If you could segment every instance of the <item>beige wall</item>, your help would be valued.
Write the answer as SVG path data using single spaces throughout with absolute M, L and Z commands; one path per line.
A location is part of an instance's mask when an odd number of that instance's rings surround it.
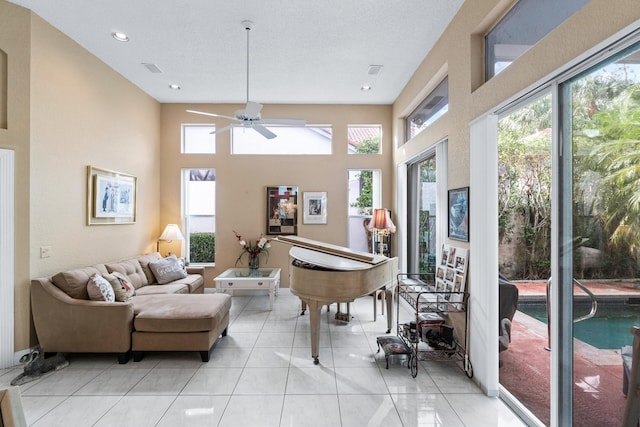
M 475 200 L 483 200 L 483 188 L 470 180 L 470 122 L 490 112 L 547 81 L 570 64 L 575 64 L 601 43 L 632 24 L 635 29 L 640 27 L 640 2 L 636 0 L 593 0 L 487 83 L 483 83 L 483 37 L 493 24 L 510 6 L 512 0 L 474 0 L 464 2 L 457 15 L 435 46 L 422 63 L 393 106 L 394 128 L 394 141 L 403 141 L 403 120 L 446 74 L 449 79 L 449 111 L 441 118 L 410 141 L 394 151 L 394 163 L 400 165 L 444 139 L 448 138 L 448 189 L 469 186 L 472 196 L 470 210 L 472 216 L 488 209 L 480 203 L 473 204 Z M 498 348 L 494 325 L 498 324 L 497 301 L 497 289 L 491 285 L 491 275 L 476 274 L 491 269 L 479 259 L 494 248 L 497 261 L 497 232 L 495 245 L 490 241 L 474 241 L 469 267 L 472 271 L 468 285 L 470 292 L 469 337 L 470 359 L 473 364 L 474 378 L 486 394 L 498 395 Z M 471 226 L 472 235 L 480 228 Z M 487 170 L 487 174 L 496 174 L 496 170 Z M 455 245 L 471 245 L 455 241 Z M 472 280 L 473 276 L 487 280 Z M 483 151 L 474 146 L 475 153 Z M 474 176 L 482 176 L 474 170 Z
M 331 124 L 333 129 L 333 154 L 325 156 L 256 156 L 252 155 L 232 156 L 230 152 L 230 132 L 220 133 L 216 138 L 216 155 L 180 155 L 180 123 L 212 123 L 199 116 L 184 112 L 187 108 L 230 115 L 242 105 L 204 105 L 162 104 L 161 224 L 180 223 L 180 168 L 215 168 L 217 177 L 216 267 L 207 269 L 206 286 L 213 286 L 213 277 L 235 264 L 240 251 L 233 229 L 247 239 L 255 240 L 266 229 L 266 186 L 284 185 L 297 186 L 299 190 L 298 202 L 302 205 L 302 193 L 306 191 L 326 191 L 328 195 L 328 223 L 324 225 L 304 225 L 300 213 L 298 219 L 299 235 L 309 238 L 345 246 L 347 245 L 347 173 L 348 169 L 381 169 L 383 177 L 383 206 L 393 206 L 391 183 L 393 172 L 390 156 L 391 138 L 390 106 L 334 105 L 265 105 L 262 113 L 263 117 L 303 118 L 310 124 Z M 381 124 L 383 128 L 382 155 L 347 155 L 347 124 Z M 261 266 L 282 267 L 282 287 L 288 287 L 288 246 L 273 242 L 267 263 L 261 258 Z M 216 118 L 218 126 L 223 126 L 229 122 Z
M 16 150 L 16 204 L 15 349 L 22 350 L 35 344 L 30 315 L 29 278 L 49 275 L 61 270 L 154 250 L 159 224 L 159 183 L 160 170 L 159 135 L 160 105 L 77 44 L 25 9 L 0 1 L 0 49 L 7 51 L 9 75 L 8 130 L 0 130 L 0 147 Z M 135 225 L 103 226 L 86 226 L 86 169 L 87 165 L 121 171 L 138 177 L 138 217 Z M 39 255 L 40 246 L 52 246 L 52 256 L 42 260 Z
M 30 145 L 29 115 L 30 101 L 30 53 L 31 34 L 30 13 L 25 9 L 0 0 L 0 48 L 6 53 L 7 63 L 7 127 L 0 129 L 0 148 L 15 150 L 15 250 L 14 254 L 15 276 L 15 289 L 14 294 L 16 319 L 15 330 L 15 344 L 17 349 L 28 347 L 29 341 L 29 289 L 28 285 L 30 277 L 29 266 L 30 229 L 29 225 L 30 197 L 29 191 L 30 181 L 30 165 L 29 161 Z
M 394 129 L 394 141 L 399 144 L 404 141 L 403 120 L 446 74 L 449 78 L 449 111 L 440 119 L 394 152 L 395 163 L 400 164 L 444 138 L 449 138 L 449 189 L 469 185 L 469 123 L 557 70 L 625 27 L 640 19 L 640 3 L 636 0 L 593 0 L 537 44 L 526 52 L 509 67 L 486 83 L 482 85 L 483 61 L 483 36 L 514 1 L 508 0 L 475 0 L 465 2 L 452 22 L 423 62 L 393 105 Z

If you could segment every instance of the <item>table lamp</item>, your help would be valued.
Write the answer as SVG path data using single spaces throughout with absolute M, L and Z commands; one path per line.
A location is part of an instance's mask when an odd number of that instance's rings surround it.
M 370 231 L 374 233 L 374 247 L 377 247 L 377 254 L 383 254 L 383 243 L 380 237 L 385 237 L 396 231 L 396 227 L 390 217 L 390 212 L 386 209 L 375 209 L 372 217 L 366 228 Z
M 161 235 L 158 239 L 157 244 L 157 250 L 159 253 L 159 247 L 160 241 L 166 241 L 171 242 L 177 240 L 185 240 L 177 224 L 168 224 Z

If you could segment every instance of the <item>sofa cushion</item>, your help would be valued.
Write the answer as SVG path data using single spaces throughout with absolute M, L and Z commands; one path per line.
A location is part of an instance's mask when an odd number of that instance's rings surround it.
M 136 290 L 136 296 L 146 295 L 169 294 L 186 294 L 190 293 L 188 285 L 184 284 L 173 283 L 169 283 L 164 285 L 154 284 L 143 287 Z
M 135 315 L 134 325 L 135 331 L 154 332 L 197 332 L 213 330 L 228 315 L 231 304 L 231 297 L 226 294 L 206 294 L 202 295 L 152 295 L 133 298 L 134 311 Z
M 185 278 L 187 275 L 184 265 L 174 254 L 166 258 L 155 261 L 149 262 L 149 267 L 153 273 L 158 284 L 166 284 L 176 280 Z
M 137 258 L 131 258 L 106 264 L 105 265 L 109 273 L 118 272 L 123 274 L 128 277 L 135 288 L 137 289 L 148 284 L 147 279 Z
M 90 278 L 86 286 L 89 299 L 96 301 L 100 301 L 115 302 L 115 296 L 114 291 L 110 283 L 103 277 L 98 273 L 94 273 Z
M 108 272 L 104 265 L 98 263 L 97 265 L 71 270 L 58 273 L 51 278 L 51 281 L 60 289 L 72 298 L 87 300 L 89 300 L 89 296 L 87 290 L 87 284 L 91 276 L 96 273 L 103 274 L 107 274 Z
M 113 274 L 106 274 L 102 276 L 111 284 L 115 295 L 115 300 L 121 302 L 127 301 L 135 295 L 135 289 L 128 278 L 124 275 L 115 271 Z
M 180 285 L 186 285 L 189 289 L 188 293 L 204 293 L 204 280 L 202 275 L 198 274 L 188 274 L 185 278 L 179 279 L 172 282 L 171 281 L 171 285 L 175 284 Z M 162 286 L 167 286 L 166 284 Z
M 158 252 L 149 253 L 138 257 L 137 258 L 145 275 L 147 279 L 147 284 L 151 284 L 155 283 L 155 277 L 149 267 L 149 263 L 155 261 L 162 259 L 162 255 Z

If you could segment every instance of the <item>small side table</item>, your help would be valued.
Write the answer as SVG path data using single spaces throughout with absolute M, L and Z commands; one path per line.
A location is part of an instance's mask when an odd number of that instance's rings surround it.
M 277 294 L 279 288 L 281 268 L 260 268 L 256 270 L 252 270 L 245 268 L 230 268 L 225 271 L 214 279 L 215 286 L 218 291 L 223 290 L 228 290 L 241 289 L 245 290 L 258 289 L 269 289 L 270 303 L 270 310 L 273 309 L 274 298 Z

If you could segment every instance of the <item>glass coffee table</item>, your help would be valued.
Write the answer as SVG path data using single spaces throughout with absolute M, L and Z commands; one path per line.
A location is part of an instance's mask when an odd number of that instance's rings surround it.
M 225 271 L 214 279 L 216 289 L 219 292 L 223 290 L 231 290 L 233 295 L 233 289 L 249 290 L 264 289 L 269 289 L 270 305 L 270 310 L 273 309 L 274 299 L 279 289 L 281 268 L 261 268 L 253 270 L 246 268 L 230 268 Z

